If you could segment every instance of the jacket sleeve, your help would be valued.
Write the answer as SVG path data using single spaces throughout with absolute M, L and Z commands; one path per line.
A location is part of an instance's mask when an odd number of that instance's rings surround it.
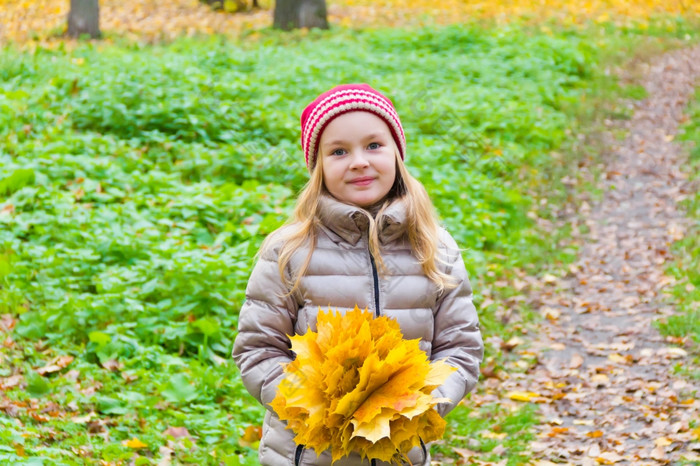
M 277 248 L 271 249 L 269 252 L 260 256 L 253 269 L 246 290 L 246 299 L 239 313 L 238 330 L 233 349 L 233 358 L 241 373 L 242 380 L 247 390 L 268 409 L 276 394 L 277 387 L 283 376 L 283 364 L 292 361 L 293 355 L 288 335 L 293 335 L 295 318 L 298 307 L 295 295 L 284 296 L 289 292 L 287 285 L 282 281 L 278 271 Z
M 483 359 L 484 347 L 479 327 L 479 322 L 475 307 L 472 301 L 472 291 L 462 256 L 453 238 L 443 230 L 444 243 L 448 251 L 448 264 L 447 273 L 456 280 L 457 286 L 444 292 L 439 298 L 436 309 L 434 321 L 435 330 L 432 346 L 432 360 L 445 359 L 447 363 L 457 368 L 448 378 L 445 383 L 434 391 L 433 396 L 448 398 L 452 401 L 438 404 L 437 409 L 441 416 L 447 415 L 474 387 L 478 379 L 480 363 Z

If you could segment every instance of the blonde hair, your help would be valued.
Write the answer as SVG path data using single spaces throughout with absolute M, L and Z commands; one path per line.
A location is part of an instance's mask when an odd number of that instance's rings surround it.
M 285 224 L 267 237 L 261 247 L 257 257 L 263 255 L 281 242 L 278 258 L 278 265 L 280 276 L 291 288 L 287 295 L 291 295 L 299 286 L 301 279 L 305 274 L 315 249 L 319 223 L 318 210 L 320 195 L 328 192 L 323 183 L 323 157 L 318 156 L 310 178 L 300 194 L 292 214 Z M 414 255 L 420 264 L 425 275 L 434 282 L 440 293 L 457 285 L 452 277 L 439 270 L 438 262 L 446 263 L 438 257 L 439 245 L 439 224 L 434 207 L 423 185 L 409 173 L 398 150 L 394 143 L 396 162 L 396 178 L 387 198 L 376 215 L 379 219 L 385 210 L 395 199 L 406 198 L 407 236 Z M 374 216 L 362 208 L 369 221 L 369 250 L 375 260 L 379 274 L 383 276 L 387 271 L 382 257 L 377 224 Z M 308 252 L 304 262 L 300 268 L 292 277 L 291 282 L 286 279 L 284 272 L 294 253 L 304 245 L 308 245 Z

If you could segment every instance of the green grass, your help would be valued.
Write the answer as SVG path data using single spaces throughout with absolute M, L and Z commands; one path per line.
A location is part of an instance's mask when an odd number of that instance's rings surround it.
M 535 439 L 535 435 L 531 428 L 539 423 L 535 405 L 528 404 L 514 411 L 510 411 L 499 404 L 489 404 L 480 409 L 470 408 L 461 406 L 449 415 L 449 422 L 444 441 L 435 447 L 435 451 L 447 456 L 458 457 L 452 447 L 465 448 L 474 452 L 483 453 L 478 457 L 483 461 L 497 462 L 506 458 L 508 465 L 527 464 L 529 457 L 526 451 L 527 445 Z
M 147 46 L 117 40 L 115 45 L 88 42 L 72 50 L 44 50 L 28 53 L 7 46 L 0 56 L 0 311 L 18 322 L 0 348 L 0 377 L 22 376 L 19 384 L 5 389 L 0 400 L 9 416 L 0 417 L 0 460 L 17 464 L 29 457 L 55 464 L 94 462 L 157 464 L 164 446 L 172 449 L 175 463 L 256 464 L 256 448 L 238 442 L 246 427 L 261 423 L 263 409 L 247 394 L 229 356 L 253 256 L 264 237 L 285 219 L 307 176 L 298 142 L 300 109 L 320 92 L 340 82 L 366 82 L 393 97 L 408 136 L 408 168 L 423 181 L 447 226 L 462 247 L 476 291 L 490 289 L 499 302 L 518 295 L 511 287 L 496 284 L 519 269 L 532 273 L 556 269 L 574 257 L 575 251 L 557 247 L 567 230 L 545 237 L 527 214 L 532 210 L 547 215 L 538 200 L 545 195 L 554 203 L 568 197 L 560 175 L 574 157 L 553 161 L 552 152 L 570 151 L 572 133 L 599 114 L 598 103 L 626 93 L 604 71 L 613 58 L 633 50 L 647 31 L 606 26 L 545 34 L 516 26 L 499 29 L 467 25 L 434 29 L 353 31 L 341 29 L 304 35 L 266 32 L 256 41 L 235 43 L 216 37 L 178 40 L 170 44 Z M 450 456 L 471 437 L 487 458 L 497 443 L 487 432 L 504 433 L 510 464 L 522 464 L 536 418 L 532 406 L 510 413 L 494 403 L 475 408 L 460 406 L 450 415 L 447 440 L 435 449 Z M 516 308 L 517 323 L 504 323 L 493 304 L 479 308 L 485 337 L 517 334 L 533 313 Z M 41 376 L 34 371 L 67 354 L 76 358 L 67 368 Z M 684 37 L 687 28 L 682 23 L 654 32 L 661 37 Z M 169 439 L 163 434 L 168 427 L 186 427 L 192 439 Z M 133 449 L 124 443 L 136 437 L 147 446 Z M 500 360 L 506 357 L 490 346 L 487 356 Z
M 689 152 L 689 156 L 685 171 L 689 176 L 688 198 L 682 203 L 690 222 L 689 228 L 684 238 L 672 245 L 675 259 L 667 271 L 676 281 L 670 291 L 670 300 L 677 308 L 676 314 L 662 320 L 657 325 L 664 335 L 691 340 L 693 364 L 677 367 L 677 372 L 700 381 L 700 196 L 697 187 L 700 182 L 700 91 L 687 110 L 688 121 L 682 128 L 681 138 Z

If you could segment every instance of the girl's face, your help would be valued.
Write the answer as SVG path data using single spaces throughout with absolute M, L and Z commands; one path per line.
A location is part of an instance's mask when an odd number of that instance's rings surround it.
M 363 207 L 369 207 L 384 198 L 392 188 L 396 177 L 396 146 L 388 126 L 381 118 L 371 113 L 362 111 L 353 111 L 335 118 L 324 130 L 320 139 L 318 157 L 322 159 L 323 180 L 326 188 L 337 200 Z

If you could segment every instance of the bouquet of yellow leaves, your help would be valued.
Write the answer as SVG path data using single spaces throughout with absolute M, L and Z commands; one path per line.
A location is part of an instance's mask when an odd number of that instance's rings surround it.
M 419 340 L 405 340 L 396 321 L 384 316 L 376 318 L 371 313 L 357 307 L 347 313 L 319 312 L 316 332 L 308 330 L 306 334 L 291 337 L 292 350 L 296 353 L 296 359 L 285 366 L 285 376 L 271 405 L 278 415 L 295 434 L 295 442 L 314 449 L 317 455 L 330 448 L 333 462 L 355 451 L 365 458 L 399 463 L 413 447 L 420 445 L 420 441 L 428 442 L 441 438 L 444 432 L 445 422 L 433 407 L 447 399 L 434 397 L 430 394 L 456 369 L 442 361 L 430 362 L 425 352 L 419 348 Z

